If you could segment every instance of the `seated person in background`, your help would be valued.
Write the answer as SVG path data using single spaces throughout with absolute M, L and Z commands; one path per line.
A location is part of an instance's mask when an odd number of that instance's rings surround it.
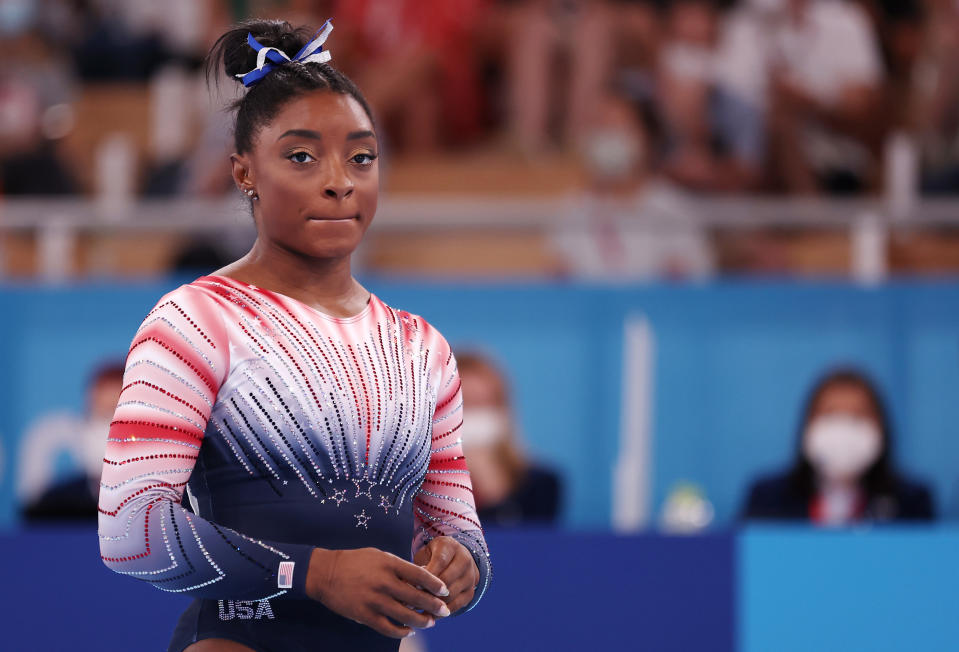
M 519 448 L 509 402 L 505 378 L 489 359 L 477 353 L 457 353 L 458 368 L 462 385 L 464 408 L 464 421 L 461 431 L 462 445 L 470 471 L 473 490 L 479 517 L 484 526 L 511 525 L 529 522 L 551 523 L 556 520 L 560 507 L 562 487 L 558 474 L 529 462 Z
M 112 362 L 101 365 L 91 376 L 87 388 L 87 410 L 84 416 L 62 416 L 42 421 L 27 434 L 23 446 L 20 463 L 21 483 L 34 489 L 25 491 L 25 503 L 22 514 L 26 521 L 58 520 L 63 519 L 96 521 L 100 479 L 107 436 L 122 384 L 124 366 L 122 362 Z M 62 480 L 48 484 L 46 476 L 55 457 L 62 452 L 69 453 L 77 468 L 74 474 Z
M 751 488 L 743 514 L 746 519 L 808 520 L 819 525 L 842 525 L 851 523 L 934 519 L 934 508 L 930 492 L 926 487 L 908 480 L 896 470 L 892 460 L 890 427 L 884 405 L 878 390 L 865 375 L 855 369 L 840 369 L 829 374 L 816 384 L 807 403 L 801 426 L 799 448 L 792 469 L 783 474 L 760 479 Z
M 701 224 L 698 212 L 685 192 L 656 173 L 652 158 L 651 135 L 639 107 L 618 91 L 612 90 L 598 98 L 596 116 L 581 144 L 586 186 L 566 199 L 564 208 L 557 219 L 550 243 L 555 254 L 557 271 L 560 275 L 593 280 L 640 281 L 659 278 L 680 279 L 701 279 L 710 276 L 714 266 L 707 233 Z

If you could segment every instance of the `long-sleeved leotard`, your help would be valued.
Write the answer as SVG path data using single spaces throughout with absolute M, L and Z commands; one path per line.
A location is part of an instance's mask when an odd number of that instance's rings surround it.
M 305 577 L 312 549 L 374 546 L 407 559 L 435 536 L 449 535 L 469 548 L 482 575 L 473 600 L 460 611 L 472 609 L 490 583 L 490 560 L 472 497 L 471 485 L 458 434 L 462 419 L 461 393 L 454 358 L 446 340 L 422 318 L 392 309 L 374 296 L 360 315 L 335 319 L 293 299 L 220 276 L 204 276 L 165 295 L 144 320 L 130 347 L 122 390 L 107 443 L 99 505 L 99 528 L 102 558 L 111 569 L 152 583 L 158 588 L 201 598 L 250 601 L 278 597 L 305 597 Z M 185 488 L 194 514 L 180 505 Z

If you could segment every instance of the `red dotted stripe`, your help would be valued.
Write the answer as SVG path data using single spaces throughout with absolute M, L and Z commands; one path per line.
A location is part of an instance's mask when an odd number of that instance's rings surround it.
M 443 408 L 450 404 L 455 398 L 461 387 L 461 382 L 457 377 L 457 383 L 455 388 L 448 398 L 440 403 L 436 406 L 436 410 L 438 411 Z
M 194 456 L 183 454 L 157 454 L 153 455 L 143 456 L 136 457 L 121 461 L 114 461 L 106 459 L 103 460 L 106 464 L 119 466 L 135 462 L 157 459 L 187 459 L 196 460 L 198 456 Z
M 449 458 L 431 459 L 429 465 L 429 471 L 433 471 L 438 469 L 445 470 L 467 470 L 466 458 L 462 456 Z
M 439 485 L 460 488 L 469 491 L 472 495 L 472 490 L 469 486 L 453 482 L 444 481 L 436 480 L 428 478 L 424 478 L 423 484 L 429 483 L 433 485 Z
M 150 512 L 155 504 L 163 500 L 163 498 L 158 498 L 150 503 L 147 508 L 145 515 L 145 522 L 144 526 L 145 530 L 145 551 L 132 556 L 122 557 L 108 557 L 101 554 L 101 559 L 105 561 L 116 562 L 122 562 L 131 561 L 146 557 L 150 554 L 149 533 L 149 524 Z
M 432 437 L 431 442 L 435 442 L 448 436 L 458 431 L 462 427 L 463 423 L 462 420 L 459 424 L 449 431 L 441 435 Z
M 134 343 L 130 348 L 130 352 L 146 342 L 153 341 L 171 353 L 185 364 L 196 373 L 198 377 L 202 380 L 213 393 L 216 393 L 218 389 L 212 380 L 205 375 L 201 369 L 176 350 L 170 345 L 166 343 L 154 336 L 148 336 Z
M 208 417 L 199 409 L 185 400 L 157 385 L 141 380 L 137 380 L 127 385 L 121 389 L 121 393 L 127 389 L 135 385 L 143 385 L 155 390 L 173 399 L 179 403 L 189 408 L 202 418 Z
M 468 517 L 459 513 L 434 505 L 421 497 L 419 499 L 422 506 L 428 507 L 444 514 L 464 520 L 474 525 L 478 528 L 480 528 L 480 524 Z
M 173 300 L 170 300 L 156 307 L 150 314 L 151 315 L 158 310 L 168 305 L 170 305 L 180 313 L 180 314 L 197 332 L 213 349 L 217 349 L 213 341 L 209 338 L 192 318 Z

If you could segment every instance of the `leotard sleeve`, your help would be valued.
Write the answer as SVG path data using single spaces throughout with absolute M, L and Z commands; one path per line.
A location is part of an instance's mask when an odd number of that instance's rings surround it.
M 184 285 L 163 297 L 143 321 L 129 349 L 121 393 L 108 436 L 99 496 L 99 536 L 102 561 L 112 570 L 150 583 L 162 590 L 213 599 L 257 600 L 284 595 L 305 598 L 305 578 L 313 547 L 257 540 L 195 515 L 181 505 L 184 489 L 194 469 L 214 401 L 228 373 L 230 361 L 229 340 L 218 305 L 204 290 Z
M 435 537 L 445 535 L 453 538 L 469 549 L 481 574 L 473 599 L 466 605 L 452 615 L 458 615 L 472 609 L 479 601 L 489 585 L 492 571 L 489 552 L 476 510 L 469 473 L 458 433 L 463 423 L 462 394 L 455 358 L 444 338 L 434 331 L 438 342 L 437 351 L 442 367 L 434 416 L 430 460 L 423 483 L 413 497 L 414 525 L 414 538 L 412 550 L 414 554 Z

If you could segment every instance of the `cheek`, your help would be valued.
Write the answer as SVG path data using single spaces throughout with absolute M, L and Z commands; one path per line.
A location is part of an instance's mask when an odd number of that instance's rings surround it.
M 372 219 L 374 213 L 377 207 L 379 188 L 379 180 L 378 167 L 375 167 L 354 183 L 358 197 L 357 197 L 361 212 L 367 220 Z

